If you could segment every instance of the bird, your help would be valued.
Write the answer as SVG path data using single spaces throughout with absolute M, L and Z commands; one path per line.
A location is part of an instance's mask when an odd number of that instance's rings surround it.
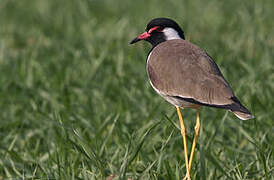
M 211 56 L 205 51 L 196 45 L 186 40 L 185 39 L 184 32 L 177 22 L 169 18 L 154 18 L 147 24 L 145 32 L 133 39 L 130 44 L 136 43 L 142 40 L 149 42 L 152 46 L 147 56 L 146 63 L 146 68 L 149 80 L 152 87 L 158 94 L 175 107 L 178 115 L 184 147 L 184 152 L 186 171 L 186 175 L 184 179 L 189 180 L 191 179 L 190 174 L 195 149 L 200 128 L 200 115 L 199 111 L 200 107 L 204 106 L 228 110 L 235 114 L 239 119 L 244 120 L 255 118 L 254 117 L 247 108 L 243 106 L 224 77 L 217 65 Z M 186 130 L 181 111 L 180 109 L 191 108 L 196 110 L 196 118 L 195 131 L 191 148 L 190 157 L 188 158 L 186 134 Z

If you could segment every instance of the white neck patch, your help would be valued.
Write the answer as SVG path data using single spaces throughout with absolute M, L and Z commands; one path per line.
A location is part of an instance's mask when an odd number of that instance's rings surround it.
M 177 31 L 172 28 L 168 27 L 165 28 L 161 31 L 164 33 L 166 40 L 178 39 L 182 39 L 179 35 Z

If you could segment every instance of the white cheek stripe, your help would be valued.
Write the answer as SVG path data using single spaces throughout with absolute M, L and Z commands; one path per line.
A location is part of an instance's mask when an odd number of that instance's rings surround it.
M 164 33 L 166 40 L 178 39 L 182 39 L 179 35 L 177 31 L 172 28 L 167 27 L 165 28 L 164 28 L 162 32 Z

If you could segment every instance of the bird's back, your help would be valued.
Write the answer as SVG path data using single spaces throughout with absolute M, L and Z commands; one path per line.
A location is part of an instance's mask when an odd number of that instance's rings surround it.
M 156 46 L 151 52 L 147 61 L 147 70 L 152 84 L 156 90 L 165 95 L 171 97 L 180 98 L 188 101 L 192 103 L 197 104 L 233 110 L 234 109 L 240 109 L 242 112 L 250 114 L 246 108 L 239 108 L 243 107 L 234 95 L 233 91 L 223 76 L 216 64 L 208 54 L 197 46 L 187 41 L 180 39 L 176 39 L 163 42 Z

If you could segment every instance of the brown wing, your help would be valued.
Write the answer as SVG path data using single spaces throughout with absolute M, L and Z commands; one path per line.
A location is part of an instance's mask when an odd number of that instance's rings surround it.
M 185 40 L 171 40 L 162 43 L 155 47 L 151 53 L 147 63 L 147 68 L 150 79 L 154 87 L 164 94 L 170 96 L 176 96 L 186 98 L 190 98 L 203 104 L 224 105 L 233 103 L 232 97 L 234 97 L 233 91 L 226 81 L 215 63 L 205 52 L 195 45 Z

